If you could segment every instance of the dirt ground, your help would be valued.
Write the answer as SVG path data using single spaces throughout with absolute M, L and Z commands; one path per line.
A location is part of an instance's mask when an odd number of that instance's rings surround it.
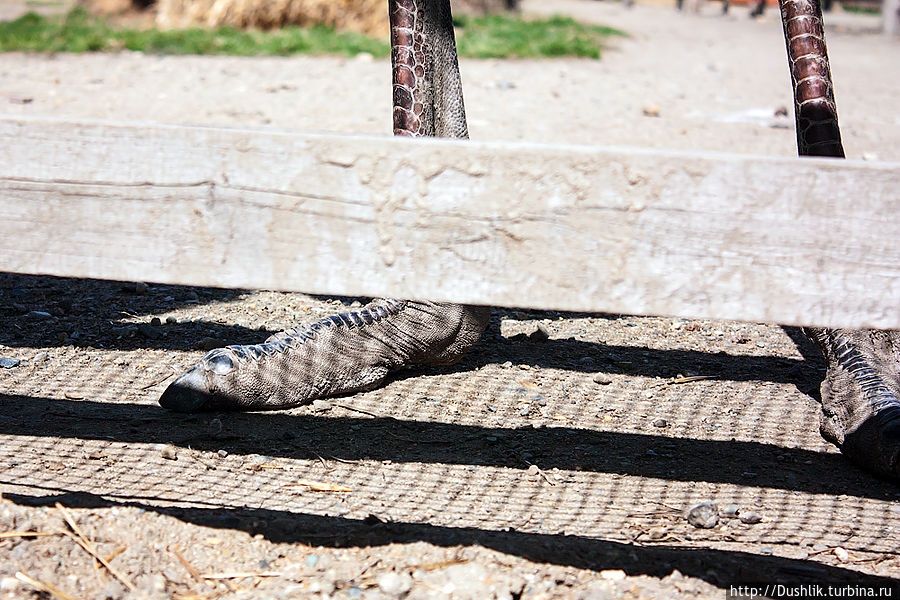
M 848 465 L 817 433 L 821 360 L 795 329 L 762 324 L 497 309 L 484 339 L 458 366 L 400 373 L 381 389 L 276 413 L 172 415 L 155 402 L 172 377 L 215 345 L 257 342 L 276 330 L 357 306 L 363 299 L 0 275 L 0 428 L 0 598 L 422 598 L 722 598 L 729 585 L 745 582 L 796 583 L 863 582 L 900 586 L 900 489 Z M 527 12 L 564 12 L 625 29 L 601 60 L 462 61 L 472 138 L 645 146 L 791 156 L 796 154 L 791 118 L 775 114 L 791 103 L 780 25 L 773 14 L 754 22 L 743 7 L 722 18 L 715 2 L 698 14 L 676 14 L 670 6 L 538 0 L 524 3 Z M 71 56 L 0 54 L 0 100 L 6 113 L 74 118 L 389 134 L 389 64 L 373 59 L 162 57 L 130 53 Z M 875 17 L 835 13 L 828 34 L 847 154 L 852 158 L 896 160 L 900 146 L 896 75 L 900 43 L 879 36 Z M 719 522 L 706 530 L 687 523 L 685 511 L 702 500 L 719 504 Z

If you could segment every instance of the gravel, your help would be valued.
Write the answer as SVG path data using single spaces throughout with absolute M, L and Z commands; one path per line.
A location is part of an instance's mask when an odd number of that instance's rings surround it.
M 739 515 L 739 519 L 742 523 L 747 524 L 755 524 L 759 523 L 764 519 L 760 513 L 750 510 L 743 511 L 743 509 Z
M 686 520 L 692 525 L 697 528 L 710 529 L 716 526 L 719 522 L 719 512 L 718 505 L 714 502 L 702 502 L 691 507 L 686 514 Z

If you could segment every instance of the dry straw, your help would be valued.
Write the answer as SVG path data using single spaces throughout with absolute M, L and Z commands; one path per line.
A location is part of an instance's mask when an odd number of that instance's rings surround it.
M 349 30 L 382 37 L 388 36 L 387 0 L 157 0 L 157 26 L 168 28 L 180 28 L 199 25 L 208 27 L 229 26 L 240 28 L 274 28 L 288 25 L 303 26 L 324 25 L 339 30 Z
M 181 28 L 198 25 L 207 27 L 230 26 L 241 28 L 275 28 L 288 25 L 301 26 L 324 25 L 339 30 L 348 30 L 386 38 L 388 33 L 387 0 L 157 0 L 157 25 L 166 28 Z M 517 8 L 518 0 L 452 0 L 453 11 L 457 13 L 490 13 Z

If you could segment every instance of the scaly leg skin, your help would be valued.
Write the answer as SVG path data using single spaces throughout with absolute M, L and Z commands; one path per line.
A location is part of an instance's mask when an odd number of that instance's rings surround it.
M 821 387 L 822 405 L 821 434 L 828 440 L 838 446 L 846 457 L 858 465 L 881 476 L 900 479 L 900 331 L 818 329 L 810 328 L 804 332 L 823 353 L 827 364 L 826 378 Z M 780 0 L 781 10 L 794 94 L 798 150 L 804 156 L 844 157 L 822 22 L 822 13 L 818 0 Z
M 263 345 L 231 346 L 211 351 L 167 388 L 159 400 L 162 407 L 177 411 L 282 409 L 307 403 L 317 398 L 376 388 L 390 371 L 409 365 L 437 365 L 454 363 L 479 339 L 489 321 L 489 308 L 462 305 L 394 300 L 377 300 L 358 312 L 331 316 L 303 328 L 296 328 L 271 336 Z M 403 136 L 468 137 L 448 0 L 391 0 L 389 4 L 392 35 L 394 133 Z
M 300 405 L 321 397 L 370 389 L 378 386 L 390 371 L 409 365 L 438 365 L 455 363 L 481 336 L 489 316 L 489 309 L 451 304 L 389 300 L 376 300 L 359 311 L 324 318 L 306 327 L 299 327 L 273 335 L 262 344 L 247 346 L 230 346 L 211 351 L 195 366 L 183 374 L 164 392 L 159 401 L 166 409 L 184 412 L 211 410 L 255 410 L 280 409 Z
M 846 457 L 865 469 L 886 477 L 900 478 L 900 363 L 900 331 L 809 329 L 805 333 L 825 355 L 827 366 L 826 377 L 821 387 L 822 405 L 822 418 L 820 428 L 823 437 L 838 446 Z

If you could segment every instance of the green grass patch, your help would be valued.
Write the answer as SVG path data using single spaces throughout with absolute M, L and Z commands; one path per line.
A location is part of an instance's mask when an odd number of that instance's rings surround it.
M 352 56 L 365 52 L 377 57 L 389 57 L 390 47 L 385 41 L 349 32 L 339 32 L 323 27 L 304 28 L 290 27 L 271 31 L 241 30 L 226 27 L 214 29 L 195 28 L 179 30 L 113 28 L 106 20 L 90 15 L 81 7 L 74 9 L 64 17 L 47 17 L 29 13 L 14 21 L 0 23 L 0 51 L 78 52 L 128 50 L 159 54 L 204 54 L 249 56 L 266 55 L 321 54 Z M 571 19 L 559 17 L 530 21 L 504 16 L 462 17 L 456 22 L 459 51 L 462 56 L 480 58 L 541 57 L 574 56 L 598 58 L 604 41 L 610 35 L 622 33 L 610 28 L 580 24 Z
M 605 26 L 582 24 L 568 17 L 554 16 L 547 19 L 527 20 L 501 15 L 474 17 L 463 15 L 455 19 L 458 49 L 461 56 L 475 58 L 532 58 L 569 56 L 593 58 L 599 58 L 606 39 L 613 35 L 626 35 L 621 31 Z
M 83 8 L 75 8 L 64 17 L 47 17 L 29 13 L 14 21 L 0 23 L 0 51 L 84 52 L 89 51 L 111 51 L 125 49 L 157 54 L 206 54 L 252 56 L 261 55 L 326 54 L 353 56 L 365 52 L 381 57 L 389 56 L 389 47 L 386 42 L 359 34 L 335 31 L 324 27 L 303 28 L 291 27 L 270 31 L 242 30 L 226 27 L 211 29 L 196 28 L 177 30 L 115 28 L 103 19 L 89 15 Z
M 842 5 L 841 8 L 846 12 L 851 13 L 873 15 L 880 15 L 882 9 L 870 6 L 848 5 Z

